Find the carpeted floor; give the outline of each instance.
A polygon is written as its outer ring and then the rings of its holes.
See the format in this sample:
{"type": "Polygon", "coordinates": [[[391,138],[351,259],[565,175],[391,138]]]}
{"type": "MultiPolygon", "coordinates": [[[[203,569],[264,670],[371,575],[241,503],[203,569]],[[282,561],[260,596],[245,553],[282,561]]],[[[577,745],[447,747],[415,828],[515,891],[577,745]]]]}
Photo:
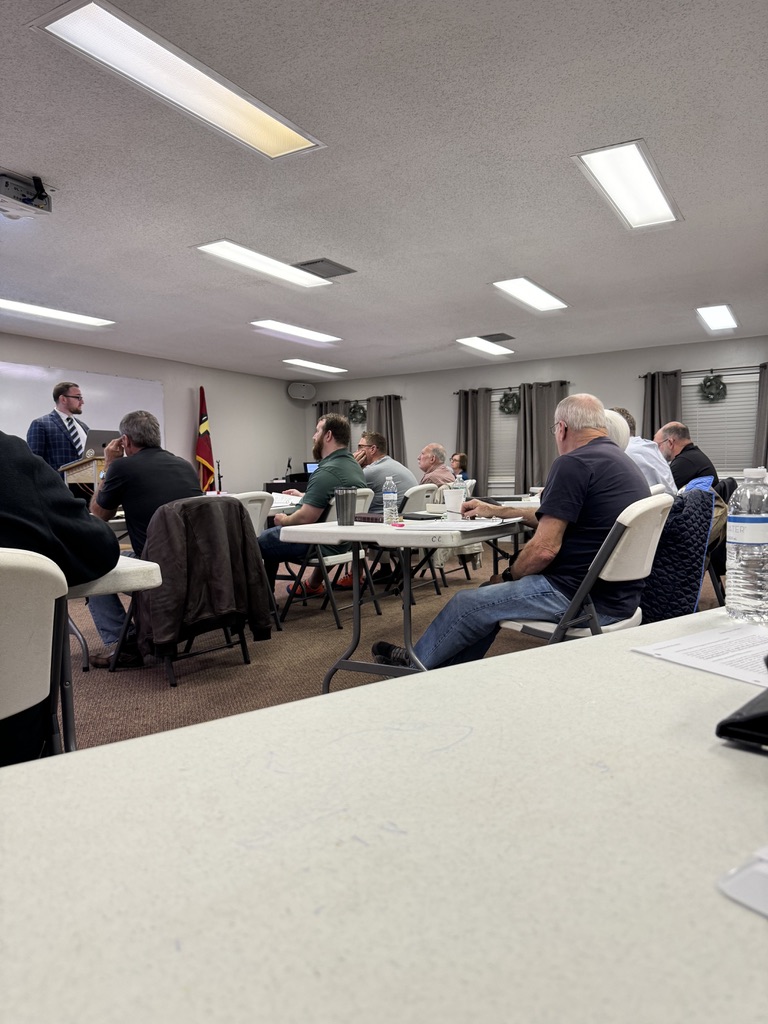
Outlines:
{"type": "MultiPolygon", "coordinates": [[[[98,669],[82,672],[80,647],[73,637],[71,643],[78,747],[83,748],[185,726],[305,698],[320,697],[321,682],[328,668],[343,652],[351,640],[350,598],[343,594],[339,598],[344,629],[336,630],[331,611],[321,611],[319,601],[293,605],[282,632],[273,631],[271,640],[258,643],[249,640],[251,665],[243,665],[239,647],[181,661],[176,666],[177,688],[170,688],[162,665],[148,662],[144,668],[122,670],[112,673],[98,669]]],[[[413,612],[413,635],[417,638],[450,596],[461,588],[475,588],[492,573],[491,559],[486,557],[484,567],[472,573],[472,581],[467,581],[462,570],[448,573],[448,588],[438,597],[431,586],[419,587],[413,612]]],[[[402,605],[396,596],[382,599],[382,617],[377,617],[371,604],[364,607],[361,643],[356,656],[361,660],[370,660],[370,645],[381,638],[397,643],[402,641],[402,605]]],[[[82,600],[70,602],[70,614],[85,636],[92,653],[102,650],[89,612],[82,600]]],[[[542,645],[542,641],[502,630],[491,651],[492,656],[542,645]]],[[[376,684],[377,676],[338,672],[333,680],[333,689],[376,684]]],[[[714,598],[707,580],[700,607],[713,607],[714,598]]],[[[205,636],[197,642],[204,648],[205,636]]],[[[279,583],[278,600],[283,596],[279,583]]]]}

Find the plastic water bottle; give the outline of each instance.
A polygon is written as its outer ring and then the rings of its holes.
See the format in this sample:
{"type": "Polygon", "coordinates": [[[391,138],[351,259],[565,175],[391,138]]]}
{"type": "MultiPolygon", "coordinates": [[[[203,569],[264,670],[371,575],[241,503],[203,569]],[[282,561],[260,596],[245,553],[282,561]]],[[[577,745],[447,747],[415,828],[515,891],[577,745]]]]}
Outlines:
{"type": "Polygon", "coordinates": [[[398,494],[396,484],[391,476],[386,478],[382,489],[383,503],[383,524],[390,525],[395,522],[398,516],[398,494]]]}
{"type": "Polygon", "coordinates": [[[740,621],[768,624],[768,486],[765,467],[744,469],[745,481],[734,491],[729,504],[726,541],[726,610],[731,617],[740,621]]]}

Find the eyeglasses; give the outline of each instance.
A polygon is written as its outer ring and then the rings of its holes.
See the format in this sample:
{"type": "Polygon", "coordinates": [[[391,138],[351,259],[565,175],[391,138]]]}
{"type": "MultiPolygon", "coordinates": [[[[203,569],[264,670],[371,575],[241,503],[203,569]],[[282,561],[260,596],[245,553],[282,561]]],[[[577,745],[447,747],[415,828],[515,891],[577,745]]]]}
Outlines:
{"type": "Polygon", "coordinates": [[[557,428],[562,421],[558,421],[552,425],[549,429],[551,434],[554,435],[556,434],[557,428]]]}
{"type": "Polygon", "coordinates": [[[363,448],[370,448],[374,447],[374,445],[368,444],[358,443],[357,447],[358,449],[363,448]]]}
{"type": "Polygon", "coordinates": [[[70,399],[73,399],[84,400],[84,396],[82,394],[72,395],[65,394],[63,397],[70,399]]]}

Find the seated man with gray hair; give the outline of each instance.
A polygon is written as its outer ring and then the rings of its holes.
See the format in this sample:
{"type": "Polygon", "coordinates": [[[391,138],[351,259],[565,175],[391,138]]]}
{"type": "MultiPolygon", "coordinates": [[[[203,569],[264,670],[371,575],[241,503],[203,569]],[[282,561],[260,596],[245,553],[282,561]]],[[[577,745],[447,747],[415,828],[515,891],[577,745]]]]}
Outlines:
{"type": "Polygon", "coordinates": [[[455,478],[454,473],[446,464],[447,452],[444,446],[436,442],[430,442],[423,449],[418,458],[418,465],[423,475],[419,484],[434,484],[438,486],[454,483],[455,478]]]}
{"type": "MultiPolygon", "coordinates": [[[[535,518],[538,524],[534,535],[503,575],[500,583],[457,593],[444,607],[413,648],[421,664],[428,669],[480,659],[488,652],[504,619],[530,618],[558,622],[619,514],[633,502],[649,496],[649,487],[641,472],[608,437],[603,405],[594,395],[577,394],[560,401],[555,411],[554,433],[559,454],[550,469],[535,518]]],[[[631,616],[638,607],[643,580],[619,582],[598,581],[592,593],[601,626],[631,616]]],[[[378,664],[409,667],[410,658],[404,649],[380,640],[371,650],[378,664]]],[[[519,509],[489,505],[473,498],[461,507],[465,516],[496,516],[510,518],[520,515],[519,509]]]]}
{"type": "MultiPolygon", "coordinates": [[[[140,557],[145,544],[148,525],[156,510],[170,501],[202,495],[196,471],[188,461],[162,449],[159,421],[151,412],[140,410],[125,414],[119,426],[120,435],[105,447],[105,468],[90,503],[90,512],[104,521],[112,520],[121,505],[125,513],[127,529],[135,556],[140,557]]],[[[107,649],[101,654],[90,657],[91,666],[107,668],[125,620],[125,611],[118,595],[104,595],[89,598],[89,606],[95,625],[107,649]]],[[[124,643],[118,663],[119,667],[135,667],[143,664],[135,640],[130,638],[124,643]]]]}

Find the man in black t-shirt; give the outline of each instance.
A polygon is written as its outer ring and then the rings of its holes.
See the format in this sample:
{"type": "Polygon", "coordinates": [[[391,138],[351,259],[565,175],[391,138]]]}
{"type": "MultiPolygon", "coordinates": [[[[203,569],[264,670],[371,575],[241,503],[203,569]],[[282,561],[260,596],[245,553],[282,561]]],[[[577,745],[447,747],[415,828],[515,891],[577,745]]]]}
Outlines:
{"type": "Polygon", "coordinates": [[[653,439],[668,463],[678,489],[685,486],[691,481],[701,476],[713,476],[713,485],[717,484],[719,479],[715,468],[710,459],[692,442],[689,430],[683,423],[672,421],[659,428],[653,439]]]}
{"type": "MultiPolygon", "coordinates": [[[[536,512],[490,505],[474,499],[461,506],[467,517],[521,517],[537,531],[499,583],[456,594],[432,622],[413,649],[426,669],[483,658],[493,642],[502,620],[524,618],[558,622],[619,514],[630,504],[651,494],[642,472],[608,436],[602,402],[590,394],[576,394],[558,404],[553,428],[559,455],[551,468],[536,512]]],[[[599,581],[592,593],[601,626],[630,616],[638,608],[643,580],[614,583],[599,581]]],[[[389,643],[379,642],[372,649],[378,663],[394,665],[410,665],[406,651],[389,643]]]]}
{"type": "MultiPolygon", "coordinates": [[[[91,513],[106,521],[112,519],[121,505],[125,513],[126,525],[135,556],[140,557],[146,541],[147,528],[152,517],[159,507],[171,501],[203,495],[196,472],[189,462],[162,449],[159,423],[153,414],[140,410],[124,415],[119,427],[121,435],[105,447],[105,469],[90,504],[91,513]]],[[[117,594],[89,598],[89,605],[94,622],[107,649],[103,654],[90,657],[93,667],[108,667],[114,645],[118,642],[125,616],[123,606],[117,594]]],[[[124,667],[141,664],[141,658],[131,639],[124,645],[119,664],[124,667]]]]}

